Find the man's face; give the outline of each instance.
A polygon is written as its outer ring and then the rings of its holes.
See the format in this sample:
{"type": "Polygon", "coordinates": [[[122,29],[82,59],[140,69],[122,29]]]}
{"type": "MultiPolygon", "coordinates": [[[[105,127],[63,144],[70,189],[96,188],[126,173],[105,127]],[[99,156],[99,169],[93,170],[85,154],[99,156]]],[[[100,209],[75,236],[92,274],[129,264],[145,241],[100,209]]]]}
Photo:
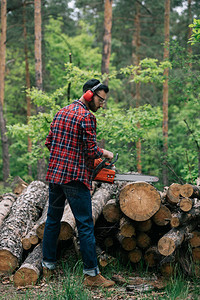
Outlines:
{"type": "Polygon", "coordinates": [[[106,99],[106,94],[104,90],[100,90],[96,92],[93,97],[92,101],[88,102],[88,106],[91,111],[96,112],[101,106],[102,108],[104,104],[106,99]]]}

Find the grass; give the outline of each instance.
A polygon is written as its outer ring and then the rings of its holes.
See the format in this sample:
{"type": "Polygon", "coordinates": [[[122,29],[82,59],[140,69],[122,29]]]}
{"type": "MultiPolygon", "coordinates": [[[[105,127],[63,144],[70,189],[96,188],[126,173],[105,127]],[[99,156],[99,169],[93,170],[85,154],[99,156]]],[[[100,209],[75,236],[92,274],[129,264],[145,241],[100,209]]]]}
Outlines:
{"type": "MultiPolygon", "coordinates": [[[[122,285],[116,285],[111,289],[100,288],[92,290],[83,286],[83,276],[82,271],[83,265],[81,260],[77,260],[76,256],[72,249],[64,250],[61,256],[63,261],[59,260],[57,273],[53,280],[46,283],[41,278],[37,286],[31,288],[18,290],[11,284],[9,287],[5,285],[5,296],[2,296],[2,291],[0,288],[0,299],[25,300],[25,299],[44,300],[91,300],[95,299],[122,300],[138,299],[136,300],[150,299],[163,300],[168,299],[173,300],[190,299],[195,300],[200,299],[200,288],[199,279],[194,276],[192,277],[185,277],[181,271],[177,268],[176,274],[167,280],[167,283],[163,289],[157,290],[153,289],[149,291],[143,292],[134,291],[129,294],[126,288],[126,284],[122,285]]],[[[117,257],[115,264],[111,264],[101,270],[102,275],[111,279],[114,274],[119,274],[128,281],[129,277],[134,277],[138,276],[142,278],[151,278],[159,275],[155,268],[154,273],[150,271],[141,263],[135,267],[131,263],[125,264],[121,262],[120,257],[117,257]]]]}

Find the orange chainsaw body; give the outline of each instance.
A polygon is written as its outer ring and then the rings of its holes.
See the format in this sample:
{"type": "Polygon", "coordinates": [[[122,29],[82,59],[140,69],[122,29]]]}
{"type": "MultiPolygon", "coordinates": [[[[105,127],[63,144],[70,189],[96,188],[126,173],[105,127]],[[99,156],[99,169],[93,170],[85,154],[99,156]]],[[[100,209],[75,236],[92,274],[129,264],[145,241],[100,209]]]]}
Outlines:
{"type": "MultiPolygon", "coordinates": [[[[115,170],[111,169],[109,169],[105,167],[105,168],[100,169],[99,172],[98,172],[93,180],[96,181],[112,183],[114,183],[115,174],[115,170]]],[[[102,160],[100,157],[99,159],[95,159],[94,164],[94,168],[96,168],[102,161],[102,160]]],[[[111,164],[107,162],[106,161],[105,166],[109,166],[111,164]]]]}

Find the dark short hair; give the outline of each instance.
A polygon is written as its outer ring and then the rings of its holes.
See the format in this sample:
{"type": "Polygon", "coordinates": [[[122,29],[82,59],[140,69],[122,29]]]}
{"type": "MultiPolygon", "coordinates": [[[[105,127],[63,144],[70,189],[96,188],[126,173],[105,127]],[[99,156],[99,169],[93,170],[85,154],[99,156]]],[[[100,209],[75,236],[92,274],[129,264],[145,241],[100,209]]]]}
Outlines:
{"type": "MultiPolygon", "coordinates": [[[[92,88],[100,83],[100,81],[96,79],[91,79],[87,81],[83,86],[83,90],[84,94],[87,90],[93,89],[92,88]]],[[[107,85],[102,84],[94,91],[104,90],[106,94],[107,93],[109,92],[109,89],[107,85]]]]}

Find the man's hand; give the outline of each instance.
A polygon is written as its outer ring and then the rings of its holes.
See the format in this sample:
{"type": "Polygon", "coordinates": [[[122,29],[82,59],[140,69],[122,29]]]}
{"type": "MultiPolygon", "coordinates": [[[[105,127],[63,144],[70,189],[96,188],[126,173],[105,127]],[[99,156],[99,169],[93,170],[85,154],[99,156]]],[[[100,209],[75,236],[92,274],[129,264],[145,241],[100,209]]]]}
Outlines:
{"type": "Polygon", "coordinates": [[[112,152],[108,151],[109,150],[102,149],[103,151],[103,157],[106,158],[111,162],[113,158],[113,156],[114,156],[112,152]]]}

